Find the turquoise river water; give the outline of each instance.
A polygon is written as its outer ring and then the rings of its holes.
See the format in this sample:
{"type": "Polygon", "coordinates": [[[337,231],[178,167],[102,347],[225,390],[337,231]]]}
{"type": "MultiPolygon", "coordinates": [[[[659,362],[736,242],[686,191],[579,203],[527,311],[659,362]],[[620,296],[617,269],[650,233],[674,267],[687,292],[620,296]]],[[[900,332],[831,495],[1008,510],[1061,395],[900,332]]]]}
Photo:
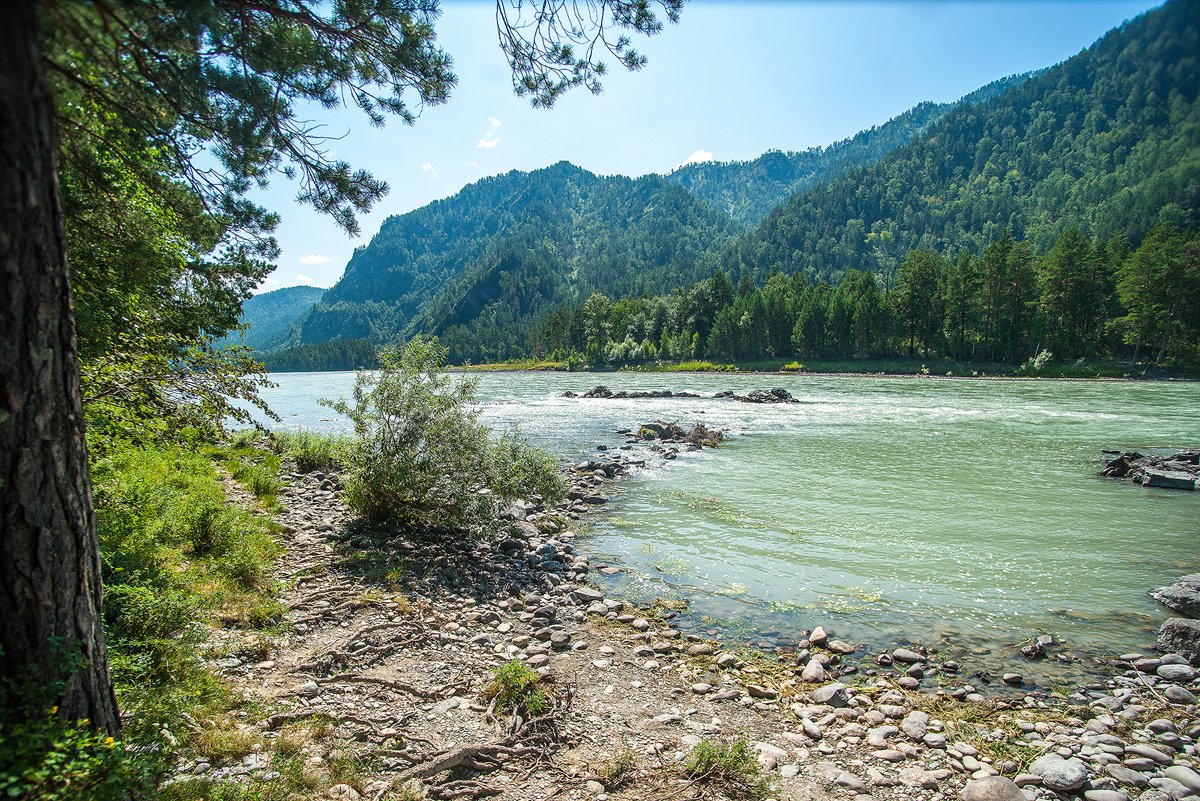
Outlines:
{"type": "MultiPolygon", "coordinates": [[[[769,646],[785,644],[818,623],[837,636],[878,647],[905,642],[952,644],[980,659],[1002,661],[1026,638],[1047,632],[1072,649],[1098,654],[1146,649],[1167,613],[1146,592],[1200,566],[1200,494],[1143,488],[1095,476],[1102,450],[1200,446],[1200,384],[1179,382],[1100,382],[688,374],[516,373],[478,374],[484,419],[496,428],[517,424],[534,440],[571,461],[622,441],[617,431],[655,418],[727,428],[732,439],[720,449],[686,454],[661,469],[647,470],[612,486],[612,501],[588,519],[578,545],[598,563],[625,566],[612,591],[636,598],[686,598],[688,625],[769,646]],[[564,391],[583,392],[600,383],[615,389],[669,389],[706,395],[700,399],[608,400],[564,399],[564,391]],[[801,403],[766,406],[711,398],[717,391],[786,387],[801,403]]],[[[263,394],[288,427],[339,430],[347,425],[316,400],[349,395],[353,373],[274,374],[278,386],[263,394]]]]}

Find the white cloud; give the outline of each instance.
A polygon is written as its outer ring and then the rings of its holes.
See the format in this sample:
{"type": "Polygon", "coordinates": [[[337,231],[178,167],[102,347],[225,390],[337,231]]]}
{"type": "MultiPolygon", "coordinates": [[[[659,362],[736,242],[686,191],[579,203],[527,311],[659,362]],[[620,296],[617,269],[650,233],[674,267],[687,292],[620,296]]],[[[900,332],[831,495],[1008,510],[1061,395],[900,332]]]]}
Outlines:
{"type": "Polygon", "coordinates": [[[469,168],[479,168],[480,164],[475,161],[468,161],[464,162],[463,166],[469,168]]]}
{"type": "Polygon", "coordinates": [[[495,148],[501,141],[497,134],[498,130],[502,125],[502,121],[493,115],[487,119],[488,128],[481,139],[477,142],[477,148],[488,149],[495,148]]]}
{"type": "Polygon", "coordinates": [[[693,163],[700,163],[714,161],[715,159],[714,154],[710,151],[702,149],[697,149],[685,160],[674,168],[676,170],[693,163]]]}
{"type": "Polygon", "coordinates": [[[310,284],[314,282],[314,279],[310,276],[303,274],[296,274],[296,280],[303,284],[310,284]]]}
{"type": "Polygon", "coordinates": [[[268,276],[262,281],[261,287],[265,288],[270,287],[276,287],[280,285],[280,280],[272,276],[268,276]]]}
{"type": "Polygon", "coordinates": [[[322,254],[308,254],[299,258],[299,262],[302,264],[311,266],[325,263],[331,261],[331,258],[322,254]]]}
{"type": "Polygon", "coordinates": [[[420,165],[423,172],[424,172],[430,175],[435,179],[438,179],[438,174],[434,166],[429,162],[425,162],[420,165]]]}

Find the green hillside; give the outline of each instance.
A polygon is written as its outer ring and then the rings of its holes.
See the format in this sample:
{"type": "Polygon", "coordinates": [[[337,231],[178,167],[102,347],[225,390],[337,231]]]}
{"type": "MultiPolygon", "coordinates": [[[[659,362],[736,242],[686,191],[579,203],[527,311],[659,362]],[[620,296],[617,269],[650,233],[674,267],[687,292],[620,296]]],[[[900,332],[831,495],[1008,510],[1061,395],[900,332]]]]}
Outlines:
{"type": "Polygon", "coordinates": [[[748,226],[757,226],[768,213],[794,195],[841,176],[851,169],[873,163],[895,149],[919,136],[947,114],[962,105],[979,104],[1023,83],[1036,73],[1027,73],[995,81],[952,103],[924,102],[880,125],[828,146],[797,152],[770,151],[751,161],[733,162],[708,162],[687,165],[666,175],[669,181],[678,183],[696,196],[748,226]]]}
{"type": "Polygon", "coordinates": [[[831,278],[852,267],[891,275],[911,248],[954,246],[980,250],[1004,228],[1039,252],[1046,252],[1066,228],[1075,227],[1104,240],[1120,233],[1136,243],[1159,220],[1194,228],[1200,201],[1200,21],[1200,5],[1194,0],[1176,0],[1115,30],[1078,55],[983,104],[958,107],[919,138],[874,163],[796,197],[769,215],[757,231],[736,243],[724,257],[724,266],[734,275],[747,272],[761,279],[772,269],[831,278]]]}
{"type": "Polygon", "coordinates": [[[741,231],[728,215],[718,212],[658,175],[639,178],[599,177],[565,162],[528,173],[515,171],[470,185],[453,197],[387,220],[370,243],[356,251],[342,279],[300,323],[299,338],[304,344],[350,337],[382,342],[410,332],[445,333],[471,324],[474,336],[487,336],[488,327],[506,326],[548,304],[566,302],[593,290],[636,293],[692,283],[712,271],[712,263],[703,260],[741,231]]]}
{"type": "Polygon", "coordinates": [[[322,288],[306,286],[293,286],[254,295],[243,302],[239,323],[248,326],[244,332],[236,332],[227,337],[226,342],[246,345],[262,353],[282,345],[289,336],[292,325],[318,302],[327,290],[322,288]]]}

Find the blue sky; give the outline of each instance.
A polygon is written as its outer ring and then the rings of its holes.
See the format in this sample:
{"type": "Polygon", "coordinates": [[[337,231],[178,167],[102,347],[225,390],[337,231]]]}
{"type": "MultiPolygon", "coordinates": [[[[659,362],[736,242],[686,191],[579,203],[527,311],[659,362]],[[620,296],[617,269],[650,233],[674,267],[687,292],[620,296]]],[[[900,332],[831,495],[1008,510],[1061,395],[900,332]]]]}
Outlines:
{"type": "Polygon", "coordinates": [[[363,236],[351,240],[328,219],[294,202],[296,186],[280,176],[256,198],[283,216],[277,235],[283,251],[277,268],[259,290],[302,284],[331,286],[341,275],[354,247],[368,241],[385,219],[451,195],[473,181],[514,169],[529,170],[566,160],[599,174],[637,175],[668,171],[689,159],[749,160],[770,149],[797,150],[828,144],[883,122],[924,100],[950,101],[997,78],[1058,63],[1091,44],[1109,29],[1159,3],[1130,0],[1074,0],[1070,2],[780,2],[762,3],[697,0],[685,6],[680,23],[634,45],[651,60],[643,70],[631,74],[613,63],[601,95],[576,90],[548,110],[537,110],[513,95],[507,66],[497,44],[493,4],[450,0],[437,24],[439,43],[452,57],[459,81],[447,104],[426,109],[411,128],[395,120],[379,130],[353,110],[314,110],[310,117],[343,138],[333,145],[338,157],[389,182],[391,193],[361,221],[363,236]]]}

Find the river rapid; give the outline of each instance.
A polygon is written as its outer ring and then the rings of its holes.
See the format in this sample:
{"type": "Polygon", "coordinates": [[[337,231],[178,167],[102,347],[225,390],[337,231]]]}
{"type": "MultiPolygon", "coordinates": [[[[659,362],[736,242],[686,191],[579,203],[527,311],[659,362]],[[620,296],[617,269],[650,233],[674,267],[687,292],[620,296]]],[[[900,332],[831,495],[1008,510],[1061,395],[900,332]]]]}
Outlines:
{"type": "MultiPolygon", "coordinates": [[[[531,439],[571,462],[623,441],[616,431],[658,418],[727,429],[731,440],[719,449],[683,454],[664,468],[639,472],[613,486],[611,502],[588,518],[577,545],[597,563],[621,566],[608,591],[636,599],[681,599],[689,605],[681,622],[697,630],[766,647],[785,647],[817,624],[843,639],[877,648],[911,642],[940,647],[998,672],[1019,657],[1014,650],[1030,637],[1050,633],[1066,650],[1098,655],[1147,650],[1166,613],[1146,593],[1184,573],[1200,571],[1200,494],[1143,488],[1095,476],[1102,450],[1200,446],[1200,384],[1181,382],[1098,382],[777,375],[494,372],[476,374],[483,418],[496,428],[518,425],[531,439]],[[581,394],[601,382],[614,390],[667,389],[704,395],[697,399],[590,400],[562,398],[568,389],[581,394]],[[711,398],[717,391],[785,387],[800,403],[761,406],[711,398]]],[[[345,430],[348,424],[316,400],[350,395],[352,373],[273,374],[278,386],[262,393],[287,428],[345,430]]]]}

